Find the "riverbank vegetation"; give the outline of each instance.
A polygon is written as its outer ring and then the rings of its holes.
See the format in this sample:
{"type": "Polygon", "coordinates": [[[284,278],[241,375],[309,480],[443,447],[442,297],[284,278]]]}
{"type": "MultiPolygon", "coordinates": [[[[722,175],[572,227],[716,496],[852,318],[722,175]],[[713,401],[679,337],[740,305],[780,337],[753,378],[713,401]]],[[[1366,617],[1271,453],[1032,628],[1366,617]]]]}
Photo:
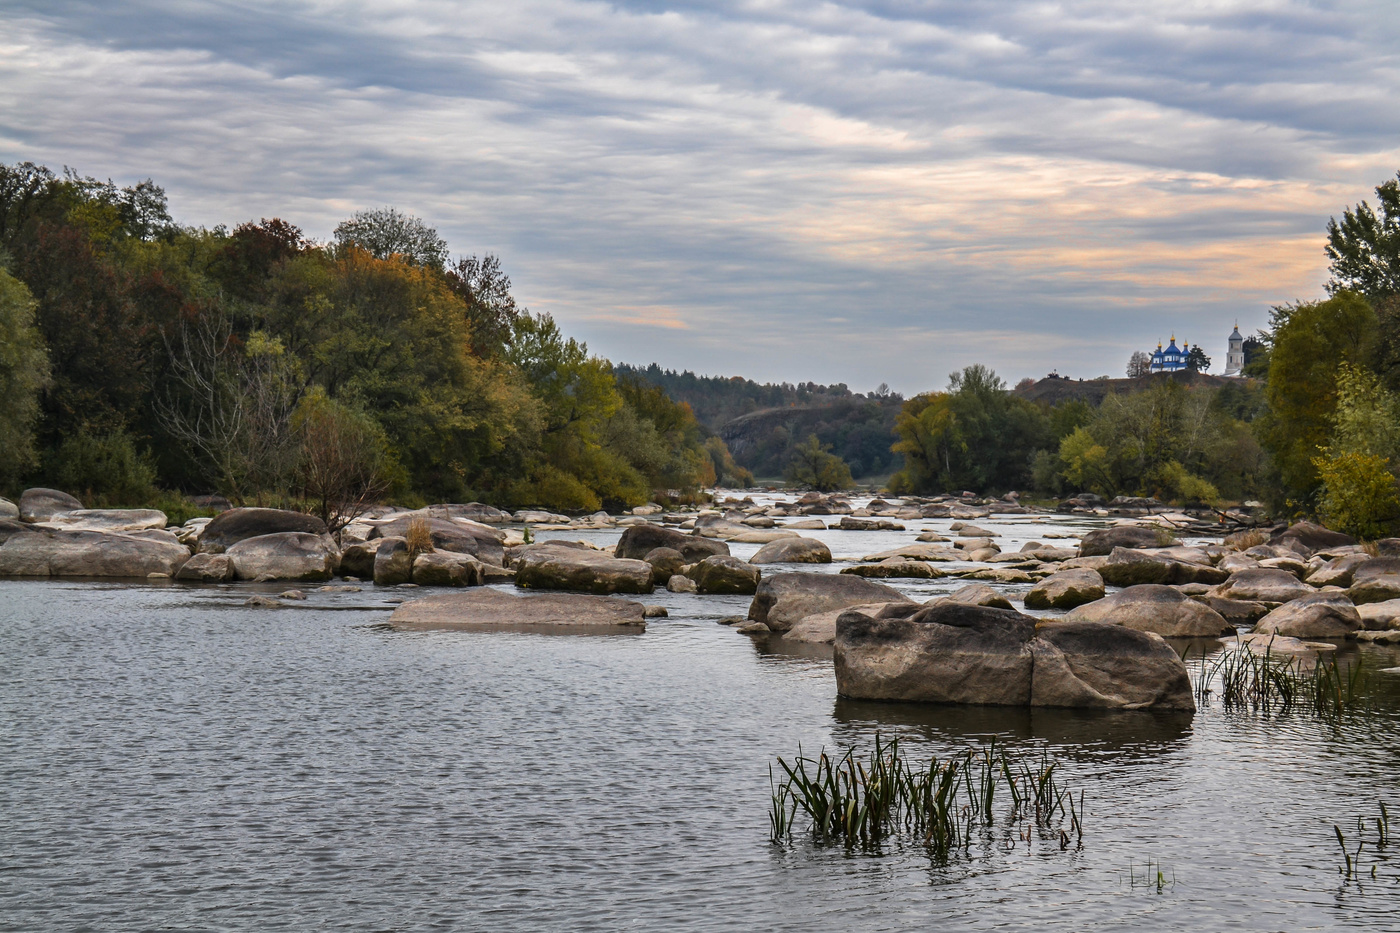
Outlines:
{"type": "Polygon", "coordinates": [[[332,242],[315,243],[285,219],[268,219],[209,230],[180,225],[169,214],[164,192],[150,180],[128,188],[26,163],[0,167],[0,386],[8,399],[0,415],[0,490],[35,484],[61,486],[94,503],[137,503],[164,489],[219,493],[241,502],[295,499],[328,513],[357,497],[389,496],[404,502],[481,500],[502,505],[581,510],[637,505],[661,493],[685,497],[737,470],[722,441],[701,427],[688,407],[593,355],[549,318],[516,306],[508,277],[494,256],[453,258],[445,241],[425,222],[391,209],[360,212],[337,227],[332,242]]]}

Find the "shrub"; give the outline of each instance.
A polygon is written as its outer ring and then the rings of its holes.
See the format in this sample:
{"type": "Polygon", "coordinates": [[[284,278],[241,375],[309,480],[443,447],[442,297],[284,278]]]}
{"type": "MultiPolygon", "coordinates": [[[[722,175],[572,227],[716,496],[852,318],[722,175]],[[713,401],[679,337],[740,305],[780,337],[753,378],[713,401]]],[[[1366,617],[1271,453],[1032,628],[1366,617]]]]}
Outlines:
{"type": "Polygon", "coordinates": [[[138,453],[132,438],[123,431],[100,435],[81,431],[66,439],[51,456],[51,467],[47,472],[58,487],[79,496],[91,507],[98,505],[142,505],[153,497],[156,471],[149,453],[138,453]]]}
{"type": "Polygon", "coordinates": [[[1315,457],[1313,462],[1324,485],[1319,505],[1320,517],[1328,527],[1357,537],[1370,539],[1382,536],[1393,526],[1400,515],[1400,497],[1397,493],[1395,479],[1389,468],[1389,459],[1373,454],[1344,453],[1336,455],[1315,457]]]}

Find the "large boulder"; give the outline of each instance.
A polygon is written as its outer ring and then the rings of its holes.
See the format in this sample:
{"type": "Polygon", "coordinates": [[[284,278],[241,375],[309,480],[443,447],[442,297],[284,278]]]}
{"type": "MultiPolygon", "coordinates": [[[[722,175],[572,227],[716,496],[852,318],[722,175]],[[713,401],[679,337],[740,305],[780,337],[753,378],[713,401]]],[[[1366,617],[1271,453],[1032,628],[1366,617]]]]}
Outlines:
{"type": "Polygon", "coordinates": [[[1141,584],[1175,584],[1198,583],[1215,584],[1224,582],[1229,577],[1228,573],[1211,565],[1178,560],[1166,555],[1158,555],[1149,550],[1141,550],[1118,547],[1111,552],[1108,559],[1098,570],[1105,584],[1122,587],[1128,587],[1141,584]]]}
{"type": "Polygon", "coordinates": [[[621,593],[648,594],[653,591],[653,573],[651,565],[642,560],[615,558],[603,552],[546,543],[517,549],[515,560],[515,584],[523,588],[572,591],[599,594],[621,593]]]}
{"type": "Polygon", "coordinates": [[[174,576],[191,556],[189,550],[180,543],[131,535],[91,531],[72,531],[33,527],[16,522],[0,522],[0,576],[75,576],[143,578],[153,575],[174,576]]]}
{"type": "Polygon", "coordinates": [[[1098,572],[1090,569],[1071,569],[1057,572],[1042,580],[1027,593],[1024,600],[1025,606],[1030,609],[1071,609],[1103,598],[1105,591],[1104,579],[1098,572]]]}
{"type": "Polygon", "coordinates": [[[412,631],[437,630],[524,632],[556,634],[638,634],[645,631],[644,606],[640,602],[597,596],[555,593],[518,596],[487,588],[479,588],[465,592],[439,594],[401,604],[391,616],[389,622],[395,629],[412,631]]]}
{"type": "Polygon", "coordinates": [[[1226,619],[1207,605],[1191,598],[1170,586],[1149,584],[1133,586],[1099,600],[1079,606],[1066,616],[1066,620],[1114,624],[1137,631],[1148,632],[1165,637],[1216,637],[1233,632],[1234,628],[1226,619]]]}
{"type": "Polygon", "coordinates": [[[419,554],[413,561],[411,571],[411,582],[423,586],[442,586],[461,587],[481,585],[484,577],[483,564],[471,555],[446,551],[436,551],[419,554]]]}
{"type": "Polygon", "coordinates": [[[914,605],[913,601],[890,586],[851,576],[809,572],[778,573],[764,578],[759,584],[748,612],[748,619],[766,624],[773,632],[784,633],[808,616],[863,604],[896,602],[914,605]]]}
{"type": "Polygon", "coordinates": [[[428,510],[432,515],[453,519],[461,519],[484,524],[499,524],[511,522],[511,514],[487,504],[473,502],[464,504],[440,504],[428,506],[428,510]]]}
{"type": "Polygon", "coordinates": [[[1254,634],[1277,635],[1299,638],[1342,638],[1364,627],[1356,606],[1342,593],[1315,593],[1284,604],[1263,617],[1254,630],[1254,634]]]}
{"type": "Polygon", "coordinates": [[[175,579],[183,581],[214,583],[222,583],[233,579],[234,568],[227,554],[195,554],[189,558],[175,575],[175,579]]]}
{"type": "Polygon", "coordinates": [[[1144,549],[1163,547],[1171,544],[1173,540],[1170,533],[1156,526],[1124,525],[1090,531],[1084,535],[1079,545],[1079,556],[1083,557],[1109,555],[1117,548],[1144,549]]]}
{"type": "Polygon", "coordinates": [[[904,618],[884,612],[871,616],[857,610],[844,611],[836,620],[835,671],[839,695],[858,699],[1023,706],[1030,705],[1034,661],[1030,646],[1035,631],[1033,619],[1013,611],[946,602],[925,607],[904,618]]]}
{"type": "MultiPolygon", "coordinates": [[[[810,644],[832,644],[835,638],[837,618],[848,609],[840,608],[810,615],[800,620],[781,635],[782,640],[810,644]]],[[[877,617],[888,607],[898,607],[893,614],[900,616],[907,616],[918,609],[917,604],[909,602],[881,603],[866,604],[850,607],[870,616],[877,617]]]]}
{"type": "Polygon", "coordinates": [[[1175,650],[1156,634],[1116,625],[1067,620],[1040,624],[1033,644],[1034,663],[1031,702],[1033,706],[1113,709],[1142,709],[1195,711],[1195,700],[1187,669],[1175,650]]]}
{"type": "Polygon", "coordinates": [[[750,559],[750,563],[757,564],[788,563],[829,563],[833,560],[830,550],[826,544],[816,539],[804,537],[786,537],[766,544],[750,559]]]}
{"type": "Polygon", "coordinates": [[[266,580],[312,582],[328,580],[335,574],[339,563],[339,554],[327,535],[293,531],[275,533],[246,538],[235,543],[225,551],[232,564],[235,578],[243,580],[266,580]]]}
{"type": "Polygon", "coordinates": [[[614,551],[614,556],[621,559],[644,559],[646,554],[658,547],[666,547],[680,552],[688,563],[698,562],[709,556],[728,556],[730,552],[728,545],[721,541],[694,535],[690,535],[652,523],[629,526],[623,533],[614,551]]]}
{"type": "Polygon", "coordinates": [[[0,520],[18,520],[20,516],[18,505],[6,498],[0,497],[0,520]]]}
{"type": "Polygon", "coordinates": [[[1372,631],[1380,631],[1400,629],[1400,598],[1386,601],[1364,604],[1356,607],[1364,629],[1372,631]]]}
{"type": "Polygon", "coordinates": [[[1311,571],[1305,578],[1308,584],[1317,588],[1332,586],[1349,587],[1353,582],[1357,571],[1370,560],[1369,556],[1362,554],[1360,555],[1350,555],[1336,558],[1311,571]]]}
{"type": "Polygon", "coordinates": [[[18,504],[19,518],[25,522],[45,522],[58,513],[84,509],[83,503],[69,494],[57,490],[37,487],[23,491],[18,504]]]}
{"type": "Polygon", "coordinates": [[[1297,578],[1294,574],[1281,569],[1260,567],[1255,569],[1244,570],[1231,574],[1223,584],[1216,588],[1215,595],[1225,598],[1273,603],[1282,603],[1315,593],[1315,589],[1297,578]]]}
{"type": "Polygon", "coordinates": [[[682,573],[687,563],[683,555],[677,550],[666,547],[658,547],[647,553],[643,559],[652,567],[653,581],[658,585],[666,585],[672,577],[682,573]]]}
{"type": "Polygon", "coordinates": [[[839,694],[852,698],[943,703],[1133,709],[1194,710],[1194,699],[1184,662],[1159,636],[1102,623],[1065,621],[1036,626],[1032,618],[1013,611],[939,601],[903,619],[887,608],[874,615],[851,609],[838,616],[835,644],[835,666],[839,694]]]}
{"type": "Polygon", "coordinates": [[[362,579],[373,579],[375,564],[378,551],[386,539],[380,538],[373,541],[348,545],[342,550],[339,573],[344,576],[362,579]]]}
{"type": "Polygon", "coordinates": [[[1359,582],[1367,579],[1384,575],[1400,575],[1400,558],[1383,556],[1366,560],[1356,566],[1353,572],[1353,582],[1359,582]]]}
{"type": "Polygon", "coordinates": [[[276,509],[247,507],[232,509],[221,513],[210,521],[199,535],[198,550],[203,553],[223,553],[243,540],[282,533],[298,533],[320,536],[327,535],[327,527],[318,517],[298,512],[276,509]]]}
{"type": "Polygon", "coordinates": [[[164,512],[152,509],[81,509],[53,514],[45,523],[69,530],[101,531],[119,533],[126,533],[166,528],[167,517],[164,512]]]}
{"type": "Polygon", "coordinates": [[[378,539],[379,546],[375,553],[373,566],[372,577],[375,584],[381,586],[395,586],[412,582],[413,555],[405,538],[396,535],[378,539]]]}
{"type": "Polygon", "coordinates": [[[1358,569],[1357,578],[1345,592],[1351,602],[1357,605],[1379,602],[1400,598],[1400,573],[1385,573],[1374,575],[1362,576],[1358,569]]]}
{"type": "Polygon", "coordinates": [[[375,526],[368,537],[370,541],[383,537],[407,537],[409,527],[416,520],[425,524],[431,538],[434,550],[472,555],[482,562],[502,566],[504,561],[504,549],[501,532],[493,528],[467,521],[436,517],[419,513],[410,513],[375,526]]]}
{"type": "Polygon", "coordinates": [[[730,556],[710,556],[690,568],[686,575],[695,581],[698,594],[717,595],[748,595],[756,593],[761,577],[761,571],[757,567],[730,556]]]}
{"type": "Polygon", "coordinates": [[[1190,597],[1218,612],[1230,625],[1237,627],[1251,625],[1270,612],[1270,605],[1259,601],[1239,600],[1209,595],[1190,597]]]}
{"type": "Polygon", "coordinates": [[[1328,548],[1348,546],[1358,544],[1354,537],[1338,532],[1331,531],[1316,523],[1304,521],[1290,526],[1285,530],[1274,535],[1270,540],[1270,544],[1288,546],[1295,543],[1305,548],[1307,553],[1328,548]]]}

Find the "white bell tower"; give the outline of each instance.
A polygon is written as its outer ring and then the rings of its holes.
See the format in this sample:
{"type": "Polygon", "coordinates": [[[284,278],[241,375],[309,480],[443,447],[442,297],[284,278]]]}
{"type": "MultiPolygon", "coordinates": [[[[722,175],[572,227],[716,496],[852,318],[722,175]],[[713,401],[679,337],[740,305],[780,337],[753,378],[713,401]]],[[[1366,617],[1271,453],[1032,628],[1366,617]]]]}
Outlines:
{"type": "Polygon", "coordinates": [[[1224,376],[1241,376],[1244,365],[1244,356],[1243,345],[1244,339],[1240,333],[1237,322],[1228,340],[1228,349],[1224,376]]]}

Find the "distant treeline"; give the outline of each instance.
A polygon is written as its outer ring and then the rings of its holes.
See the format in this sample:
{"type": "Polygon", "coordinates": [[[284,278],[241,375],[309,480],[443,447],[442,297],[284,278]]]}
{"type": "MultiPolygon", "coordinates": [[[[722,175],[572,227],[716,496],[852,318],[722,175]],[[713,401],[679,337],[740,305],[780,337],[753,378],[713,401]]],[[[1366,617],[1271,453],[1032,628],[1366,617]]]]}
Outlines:
{"type": "Polygon", "coordinates": [[[789,383],[761,384],[742,377],[705,376],[663,369],[654,363],[644,368],[619,364],[614,371],[624,377],[642,379],[665,390],[671,399],[687,404],[703,424],[723,438],[738,465],[763,478],[777,478],[787,473],[794,462],[810,455],[806,445],[810,437],[846,464],[856,478],[886,477],[902,465],[902,457],[892,449],[894,423],[904,399],[883,385],[868,394],[854,393],[844,384],[789,383]]]}
{"type": "Polygon", "coordinates": [[[275,218],[204,230],[172,220],[163,190],[150,180],[128,188],[26,163],[0,166],[0,486],[2,491],[33,483],[57,486],[99,503],[137,503],[165,490],[220,493],[241,501],[324,497],[329,482],[351,483],[336,495],[383,495],[405,502],[482,500],[504,505],[584,510],[640,504],[659,491],[691,492],[737,471],[722,443],[655,385],[614,371],[553,322],[515,305],[509,280],[495,256],[452,258],[445,241],[423,221],[388,208],[358,213],[337,227],[331,243],[312,242],[288,221],[275,218]]]}

